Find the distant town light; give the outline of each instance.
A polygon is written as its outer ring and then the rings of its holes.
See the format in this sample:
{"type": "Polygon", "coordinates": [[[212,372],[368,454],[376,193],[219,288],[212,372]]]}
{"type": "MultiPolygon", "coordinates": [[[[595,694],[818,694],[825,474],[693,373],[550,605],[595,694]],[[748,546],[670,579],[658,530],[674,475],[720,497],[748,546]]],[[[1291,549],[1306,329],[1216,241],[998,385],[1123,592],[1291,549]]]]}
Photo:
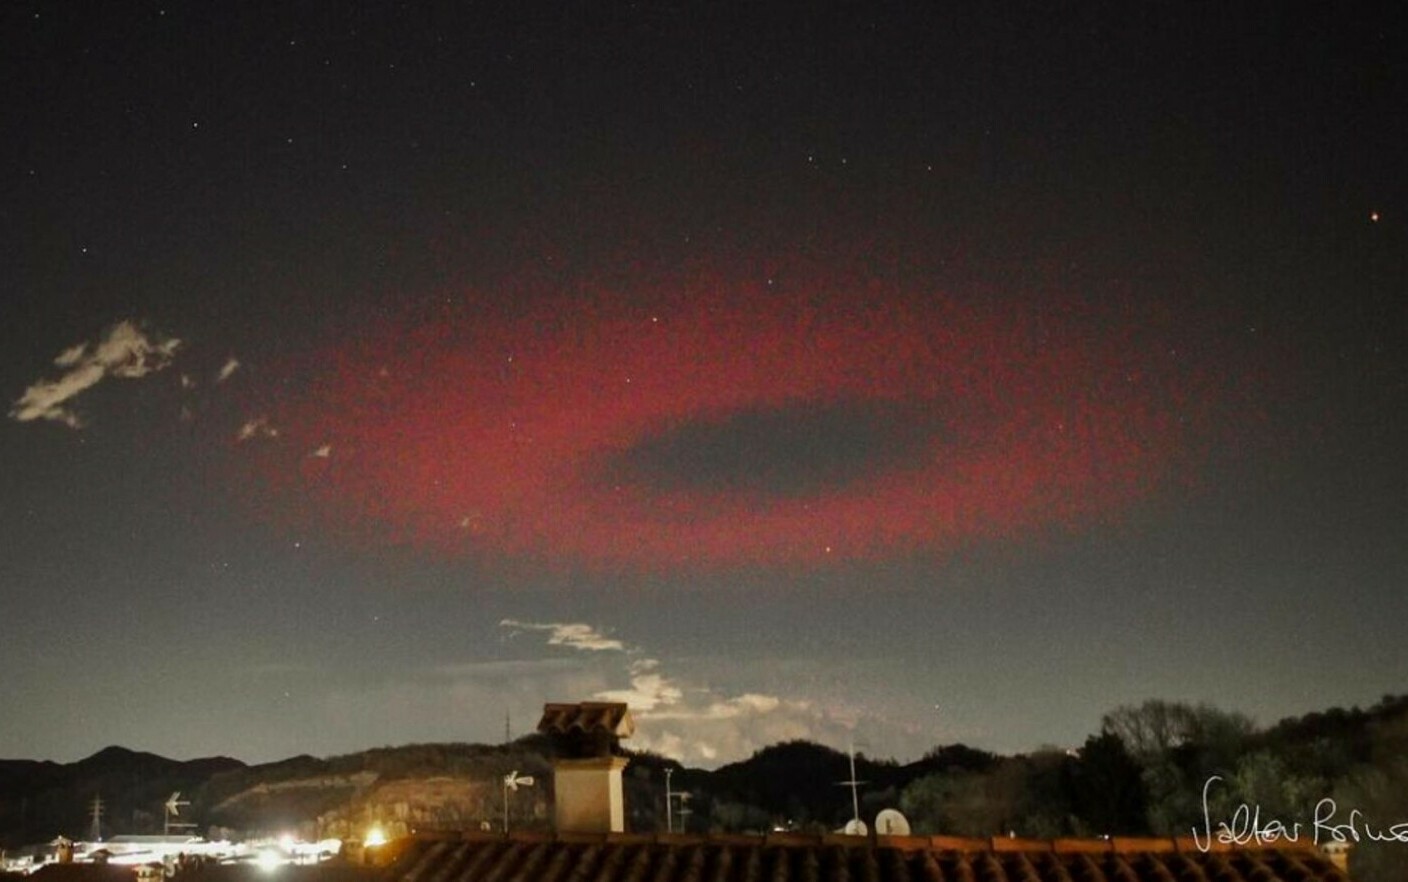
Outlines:
{"type": "Polygon", "coordinates": [[[374,826],[368,832],[364,842],[365,846],[370,847],[377,847],[385,844],[387,840],[385,834],[379,826],[374,826]]]}

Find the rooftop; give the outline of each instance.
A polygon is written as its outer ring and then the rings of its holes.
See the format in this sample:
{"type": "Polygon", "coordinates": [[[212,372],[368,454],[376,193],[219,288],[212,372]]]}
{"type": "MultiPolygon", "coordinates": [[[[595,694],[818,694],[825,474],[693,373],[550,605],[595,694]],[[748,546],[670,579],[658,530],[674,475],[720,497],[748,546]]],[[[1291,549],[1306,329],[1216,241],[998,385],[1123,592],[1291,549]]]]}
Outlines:
{"type": "Polygon", "coordinates": [[[1072,840],[970,839],[954,837],[872,837],[782,834],[764,836],[655,834],[467,834],[421,836],[389,845],[380,882],[469,882],[482,879],[503,882],[700,882],[873,880],[881,882],[1193,882],[1348,882],[1347,875],[1311,846],[1271,849],[1214,848],[1202,853],[1191,840],[1153,839],[1072,840]]]}

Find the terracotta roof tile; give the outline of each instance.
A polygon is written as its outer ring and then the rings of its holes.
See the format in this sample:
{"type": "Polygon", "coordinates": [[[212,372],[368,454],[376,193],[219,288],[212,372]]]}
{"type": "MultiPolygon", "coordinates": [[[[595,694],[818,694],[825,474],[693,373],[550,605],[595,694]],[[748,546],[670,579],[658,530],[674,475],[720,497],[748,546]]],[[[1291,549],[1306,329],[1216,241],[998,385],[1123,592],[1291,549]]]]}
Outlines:
{"type": "Polygon", "coordinates": [[[1122,837],[1112,837],[1113,850],[1121,854],[1136,853],[1158,853],[1176,851],[1177,845],[1175,840],[1162,838],[1122,837]]]}
{"type": "Polygon", "coordinates": [[[404,847],[399,858],[382,870],[381,882],[742,882],[1059,882],[1349,882],[1344,874],[1314,850],[1188,851],[1172,840],[983,840],[950,838],[959,848],[943,847],[938,837],[869,838],[825,835],[711,836],[635,834],[511,837],[474,833],[455,839],[420,839],[404,847]]]}
{"type": "Polygon", "coordinates": [[[1068,853],[1102,853],[1112,851],[1114,847],[1111,839],[1091,839],[1059,838],[1052,840],[1052,849],[1057,852],[1068,853]]]}
{"type": "Polygon", "coordinates": [[[1048,840],[1036,840],[1012,837],[994,837],[991,841],[991,850],[996,851],[1038,852],[1051,850],[1053,844],[1048,840]]]}

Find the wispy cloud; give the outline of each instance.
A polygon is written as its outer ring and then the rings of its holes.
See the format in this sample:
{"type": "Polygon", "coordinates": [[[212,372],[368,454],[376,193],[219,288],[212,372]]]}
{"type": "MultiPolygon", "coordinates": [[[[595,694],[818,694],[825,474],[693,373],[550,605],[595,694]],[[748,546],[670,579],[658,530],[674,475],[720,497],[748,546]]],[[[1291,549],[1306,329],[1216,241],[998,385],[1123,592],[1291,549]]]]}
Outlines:
{"type": "Polygon", "coordinates": [[[520,631],[541,631],[549,633],[547,644],[576,649],[594,651],[613,651],[624,652],[626,648],[621,641],[607,637],[590,625],[582,623],[542,623],[526,622],[510,619],[503,619],[499,626],[520,631]]]}
{"type": "Polygon", "coordinates": [[[222,383],[229,379],[241,366],[241,362],[234,357],[230,357],[219,370],[215,381],[217,384],[222,383]]]}
{"type": "Polygon", "coordinates": [[[546,659],[500,660],[442,664],[433,668],[431,674],[455,680],[482,679],[502,679],[511,677],[534,676],[577,671],[581,668],[574,660],[565,658],[550,658],[546,659]]]}
{"type": "Polygon", "coordinates": [[[146,334],[136,322],[128,320],[111,327],[104,337],[93,343],[80,343],[63,350],[54,360],[55,366],[65,370],[57,379],[43,379],[32,384],[14,404],[9,414],[15,421],[26,422],[42,419],[59,422],[75,429],[83,428],[83,420],[69,405],[72,399],[109,377],[138,379],[168,367],[182,342],[178,338],[146,334]]]}

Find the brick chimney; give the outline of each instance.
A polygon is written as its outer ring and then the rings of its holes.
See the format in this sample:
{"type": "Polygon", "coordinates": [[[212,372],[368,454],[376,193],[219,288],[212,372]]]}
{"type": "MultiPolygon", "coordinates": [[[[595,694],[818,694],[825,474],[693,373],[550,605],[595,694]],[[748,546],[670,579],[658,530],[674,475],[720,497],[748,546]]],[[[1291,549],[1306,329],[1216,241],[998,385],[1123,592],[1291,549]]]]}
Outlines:
{"type": "Polygon", "coordinates": [[[619,754],[619,741],[634,733],[635,724],[626,703],[584,702],[577,704],[546,703],[537,731],[549,736],[555,746],[554,773],[554,818],[558,832],[624,832],[625,817],[622,774],[629,761],[619,754]]]}

